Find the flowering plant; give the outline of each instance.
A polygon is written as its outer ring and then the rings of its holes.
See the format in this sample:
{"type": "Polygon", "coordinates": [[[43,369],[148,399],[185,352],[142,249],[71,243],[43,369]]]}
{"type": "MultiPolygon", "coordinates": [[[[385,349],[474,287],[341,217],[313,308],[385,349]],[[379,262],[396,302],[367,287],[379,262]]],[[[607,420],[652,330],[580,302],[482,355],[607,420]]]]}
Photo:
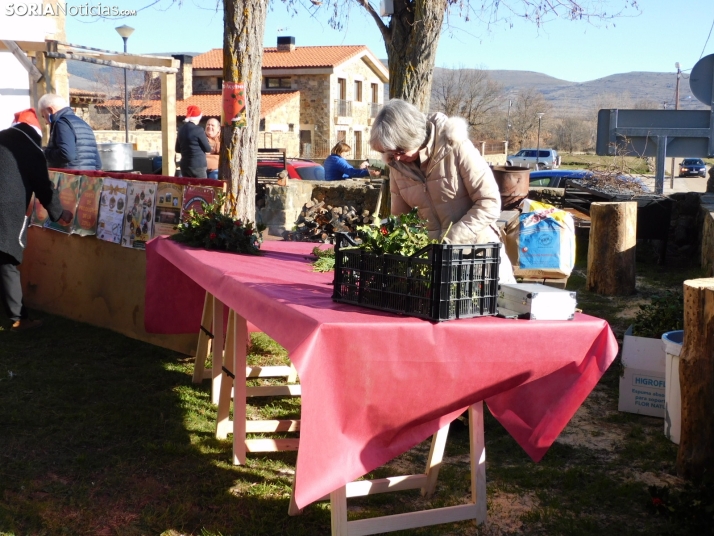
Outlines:
{"type": "Polygon", "coordinates": [[[227,214],[226,202],[228,198],[223,194],[219,194],[213,203],[203,205],[203,213],[193,210],[189,211],[184,221],[177,226],[178,232],[169,237],[173,240],[194,247],[223,250],[237,253],[260,254],[261,233],[266,227],[262,225],[256,226],[251,222],[233,218],[227,214]]]}
{"type": "Polygon", "coordinates": [[[357,235],[362,240],[361,248],[377,254],[390,254],[410,256],[428,245],[438,243],[438,241],[429,238],[426,226],[426,221],[419,219],[416,207],[408,213],[397,216],[389,216],[386,222],[378,226],[368,225],[356,227],[357,235]]]}

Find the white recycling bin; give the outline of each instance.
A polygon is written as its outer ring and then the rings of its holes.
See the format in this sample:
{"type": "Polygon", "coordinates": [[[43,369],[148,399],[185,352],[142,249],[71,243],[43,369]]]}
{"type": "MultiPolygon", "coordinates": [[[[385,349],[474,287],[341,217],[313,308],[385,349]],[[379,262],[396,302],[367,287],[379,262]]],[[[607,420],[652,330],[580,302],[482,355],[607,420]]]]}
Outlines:
{"type": "Polygon", "coordinates": [[[681,431],[681,395],[679,377],[679,357],[683,342],[684,330],[677,330],[664,333],[662,339],[666,357],[665,382],[665,408],[664,431],[666,437],[676,444],[679,444],[681,431]]]}

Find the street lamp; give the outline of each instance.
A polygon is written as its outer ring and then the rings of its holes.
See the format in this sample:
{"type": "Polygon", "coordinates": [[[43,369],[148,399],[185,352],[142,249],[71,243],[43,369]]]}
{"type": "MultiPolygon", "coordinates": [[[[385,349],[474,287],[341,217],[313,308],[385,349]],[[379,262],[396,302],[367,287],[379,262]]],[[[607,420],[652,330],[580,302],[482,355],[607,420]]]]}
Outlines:
{"type": "Polygon", "coordinates": [[[539,152],[540,144],[541,123],[542,117],[546,114],[542,113],[537,113],[538,118],[538,122],[537,145],[537,153],[535,166],[537,171],[539,168],[539,160],[540,150],[539,152]]]}
{"type": "MultiPolygon", "coordinates": [[[[129,141],[128,106],[129,101],[128,96],[127,71],[128,69],[124,68],[124,108],[125,130],[125,142],[128,143],[129,141]]],[[[123,25],[116,28],[117,33],[122,37],[124,45],[124,53],[127,54],[127,42],[130,35],[134,32],[134,28],[124,25],[123,25]]]]}

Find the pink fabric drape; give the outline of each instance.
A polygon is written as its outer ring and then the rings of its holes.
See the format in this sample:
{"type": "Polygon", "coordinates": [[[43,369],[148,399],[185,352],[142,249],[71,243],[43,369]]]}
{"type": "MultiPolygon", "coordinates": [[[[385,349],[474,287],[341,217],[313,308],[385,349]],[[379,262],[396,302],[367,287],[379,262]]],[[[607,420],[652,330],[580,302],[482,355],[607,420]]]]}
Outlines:
{"type": "Polygon", "coordinates": [[[264,256],[250,256],[188,248],[162,237],[147,243],[146,331],[161,333],[197,332],[205,290],[212,294],[286,348],[299,373],[302,390],[301,428],[296,477],[296,502],[300,508],[372,470],[419,443],[460,414],[470,404],[485,399],[491,411],[534,461],[539,461],[617,355],[617,344],[606,321],[578,313],[574,321],[526,321],[486,317],[435,323],[332,302],[332,274],[313,273],[307,259],[314,244],[286,242],[264,242],[264,256]]]}

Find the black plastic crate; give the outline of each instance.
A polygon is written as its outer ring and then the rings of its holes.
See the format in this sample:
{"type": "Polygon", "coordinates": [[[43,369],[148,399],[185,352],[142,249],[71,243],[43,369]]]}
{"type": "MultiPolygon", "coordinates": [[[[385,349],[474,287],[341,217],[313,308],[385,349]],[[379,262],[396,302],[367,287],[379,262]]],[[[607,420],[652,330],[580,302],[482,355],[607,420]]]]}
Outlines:
{"type": "Polygon", "coordinates": [[[497,298],[500,243],[474,245],[430,245],[410,257],[395,255],[379,255],[356,248],[343,248],[352,241],[343,234],[337,233],[335,247],[335,272],[333,301],[350,304],[437,321],[493,315],[497,313],[497,298]]]}

